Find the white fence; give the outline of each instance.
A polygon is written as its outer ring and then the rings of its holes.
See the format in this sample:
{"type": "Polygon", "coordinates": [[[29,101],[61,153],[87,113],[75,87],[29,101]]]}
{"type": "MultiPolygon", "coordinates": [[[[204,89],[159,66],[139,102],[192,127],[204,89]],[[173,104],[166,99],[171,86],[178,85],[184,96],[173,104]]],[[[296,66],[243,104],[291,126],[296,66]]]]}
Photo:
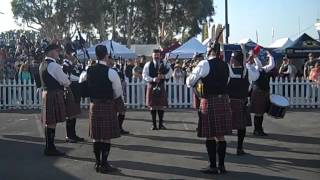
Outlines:
{"type": "MultiPolygon", "coordinates": [[[[270,93],[277,94],[287,97],[290,103],[290,108],[320,108],[320,88],[315,86],[307,80],[301,79],[293,79],[289,80],[287,79],[278,78],[270,81],[271,88],[270,93]]],[[[40,109],[41,105],[41,91],[37,90],[34,82],[22,82],[14,80],[4,80],[0,82],[0,109],[4,110],[11,109],[40,109]]],[[[192,108],[192,89],[187,88],[183,81],[178,82],[174,81],[170,81],[165,84],[167,89],[169,108],[192,108]]],[[[133,82],[127,82],[125,91],[126,93],[125,100],[128,108],[133,109],[145,109],[145,104],[146,82],[133,80],[133,82]]],[[[82,108],[88,108],[89,99],[83,99],[81,103],[82,108]]]]}

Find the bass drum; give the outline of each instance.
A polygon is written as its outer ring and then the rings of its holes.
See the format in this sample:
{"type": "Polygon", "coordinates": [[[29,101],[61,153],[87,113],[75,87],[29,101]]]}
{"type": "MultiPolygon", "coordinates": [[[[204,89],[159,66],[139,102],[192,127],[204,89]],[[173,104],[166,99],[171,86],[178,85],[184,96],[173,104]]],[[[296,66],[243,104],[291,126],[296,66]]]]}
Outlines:
{"type": "Polygon", "coordinates": [[[271,95],[270,96],[270,105],[267,113],[274,118],[278,119],[283,118],[284,118],[286,110],[286,109],[289,105],[289,101],[284,97],[279,95],[275,95],[273,94],[271,95]]]}

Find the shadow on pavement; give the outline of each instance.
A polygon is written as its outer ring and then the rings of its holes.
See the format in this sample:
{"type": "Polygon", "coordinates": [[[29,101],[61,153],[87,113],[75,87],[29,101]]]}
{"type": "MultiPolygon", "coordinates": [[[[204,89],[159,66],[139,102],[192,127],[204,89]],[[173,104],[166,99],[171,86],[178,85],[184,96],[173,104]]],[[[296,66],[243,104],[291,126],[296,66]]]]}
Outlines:
{"type": "MultiPolygon", "coordinates": [[[[1,147],[0,156],[0,169],[1,179],[6,180],[34,179],[42,179],[49,180],[53,179],[66,180],[78,180],[78,178],[66,173],[55,166],[55,162],[60,158],[56,157],[47,157],[43,155],[43,145],[25,142],[17,142],[8,140],[0,139],[0,149],[1,147]]],[[[70,150],[65,148],[59,148],[66,152],[66,151],[70,150]]]]}
{"type": "MultiPolygon", "coordinates": [[[[264,136],[263,139],[268,139],[278,141],[288,142],[293,143],[310,144],[320,144],[320,138],[314,137],[302,136],[290,135],[284,134],[268,133],[268,136],[264,136]]],[[[252,138],[256,136],[254,136],[248,135],[250,136],[247,136],[252,138]]]]}
{"type": "Polygon", "coordinates": [[[183,143],[200,144],[204,144],[205,142],[205,141],[199,138],[199,139],[184,138],[180,137],[161,136],[147,135],[143,135],[131,134],[133,135],[128,135],[130,136],[138,138],[142,138],[158,141],[167,141],[172,142],[183,143]]]}
{"type": "MultiPolygon", "coordinates": [[[[194,122],[178,121],[166,120],[166,117],[164,120],[165,125],[166,124],[184,124],[182,123],[186,124],[195,125],[198,123],[194,122]]],[[[150,116],[150,119],[133,118],[127,117],[126,117],[126,120],[131,121],[147,122],[150,123],[151,126],[152,121],[150,116]]]]}
{"type": "MultiPolygon", "coordinates": [[[[154,164],[141,162],[125,161],[113,161],[113,162],[117,167],[134,170],[147,171],[155,173],[162,173],[175,175],[186,176],[190,177],[190,179],[193,178],[214,179],[212,178],[219,179],[224,179],[222,180],[228,179],[232,180],[237,179],[251,179],[268,180],[272,179],[273,180],[291,180],[290,178],[286,178],[273,176],[269,176],[252,173],[246,172],[239,172],[229,171],[229,173],[224,175],[209,175],[203,174],[198,170],[192,169],[173,166],[161,165],[154,164]]],[[[201,168],[203,167],[199,167],[199,169],[201,168]]],[[[187,164],[186,167],[188,166],[187,164]]]]}
{"type": "Polygon", "coordinates": [[[178,149],[165,148],[161,147],[157,147],[141,145],[125,145],[113,144],[113,146],[119,148],[123,150],[132,151],[143,152],[147,152],[163,154],[167,154],[183,156],[187,156],[206,157],[206,153],[191,151],[184,150],[178,149]]]}
{"type": "MultiPolygon", "coordinates": [[[[320,155],[320,153],[312,152],[300,151],[292,150],[291,148],[276,146],[257,144],[248,142],[244,142],[244,149],[258,151],[267,151],[281,152],[279,151],[288,152],[301,154],[308,155],[320,155]]],[[[237,147],[237,142],[235,141],[229,141],[228,143],[228,147],[235,148],[237,147]]]]}
{"type": "MultiPolygon", "coordinates": [[[[2,137],[10,139],[20,140],[34,142],[39,143],[43,143],[43,144],[45,143],[45,139],[40,137],[36,137],[21,135],[10,135],[12,134],[8,135],[4,134],[3,136],[2,134],[2,137]]],[[[55,143],[57,144],[61,143],[65,143],[65,141],[57,139],[55,139],[55,143]]]]}

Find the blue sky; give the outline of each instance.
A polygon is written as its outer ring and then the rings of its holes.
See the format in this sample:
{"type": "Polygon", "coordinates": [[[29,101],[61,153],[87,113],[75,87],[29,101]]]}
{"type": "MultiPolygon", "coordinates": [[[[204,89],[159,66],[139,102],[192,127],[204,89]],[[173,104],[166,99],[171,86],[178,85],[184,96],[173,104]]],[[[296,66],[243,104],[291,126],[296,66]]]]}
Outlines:
{"type": "MultiPolygon", "coordinates": [[[[300,20],[300,27],[301,33],[305,32],[315,38],[319,38],[314,26],[317,18],[320,18],[320,0],[228,0],[230,32],[229,42],[237,42],[242,39],[246,38],[250,38],[256,42],[256,30],[258,33],[258,39],[260,44],[264,45],[268,45],[272,43],[272,28],[274,28],[274,39],[277,39],[285,37],[289,37],[294,40],[299,34],[299,18],[300,20]]],[[[15,24],[11,10],[10,0],[1,0],[0,12],[6,13],[4,14],[0,14],[0,32],[16,28],[23,28],[23,26],[19,26],[15,24]]],[[[225,9],[224,4],[225,0],[214,0],[214,4],[216,12],[214,19],[215,23],[219,23],[224,24],[225,20],[225,9]]]]}
{"type": "MultiPolygon", "coordinates": [[[[228,9],[230,29],[230,33],[229,42],[237,42],[241,39],[246,38],[250,38],[256,42],[256,30],[258,33],[258,39],[260,44],[264,45],[268,45],[272,43],[272,28],[274,28],[274,39],[280,39],[278,38],[288,37],[294,40],[299,34],[299,18],[300,20],[300,29],[302,34],[304,32],[315,38],[319,39],[314,26],[317,18],[320,18],[320,0],[228,0],[228,9]]],[[[214,0],[214,4],[216,12],[214,18],[214,22],[224,24],[225,22],[225,0],[214,0]]]]}

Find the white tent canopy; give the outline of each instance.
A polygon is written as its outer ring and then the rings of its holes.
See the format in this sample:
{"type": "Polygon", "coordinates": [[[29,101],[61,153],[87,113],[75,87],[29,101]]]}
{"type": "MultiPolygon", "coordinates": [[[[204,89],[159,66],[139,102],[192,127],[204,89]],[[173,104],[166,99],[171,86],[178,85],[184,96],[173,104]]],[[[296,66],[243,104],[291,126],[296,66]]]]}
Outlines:
{"type": "Polygon", "coordinates": [[[179,59],[188,58],[192,58],[194,54],[195,53],[199,54],[207,52],[206,51],[206,47],[201,43],[194,37],[193,37],[178,48],[175,50],[171,52],[166,54],[169,58],[175,58],[178,56],[179,59]]]}
{"type": "Polygon", "coordinates": [[[283,38],[279,39],[275,41],[267,47],[271,48],[280,48],[285,49],[285,48],[290,46],[293,42],[290,38],[283,38]]]}
{"type": "MultiPolygon", "coordinates": [[[[114,41],[112,41],[112,43],[113,51],[111,48],[111,40],[106,40],[104,41],[88,48],[87,49],[90,58],[96,58],[95,51],[95,47],[98,45],[104,45],[107,47],[108,51],[109,54],[111,50],[112,56],[117,58],[121,57],[125,59],[129,59],[137,57],[137,55],[131,50],[126,47],[127,46],[121,45],[121,44],[114,41]]],[[[79,59],[83,59],[84,57],[83,51],[82,50],[78,50],[77,55],[79,59]]]]}
{"type": "Polygon", "coordinates": [[[245,38],[240,40],[239,40],[237,44],[243,44],[252,43],[256,43],[249,38],[245,38]]]}

